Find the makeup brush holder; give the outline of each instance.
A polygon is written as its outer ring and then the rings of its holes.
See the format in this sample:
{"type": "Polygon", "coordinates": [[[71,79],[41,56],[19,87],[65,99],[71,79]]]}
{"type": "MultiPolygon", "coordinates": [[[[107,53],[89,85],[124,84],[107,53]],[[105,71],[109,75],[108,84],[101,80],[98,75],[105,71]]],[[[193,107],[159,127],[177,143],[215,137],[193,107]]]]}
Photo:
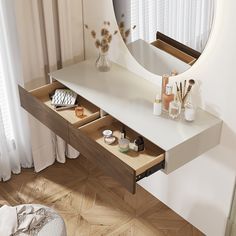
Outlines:
{"type": "Polygon", "coordinates": [[[186,102],[188,98],[188,94],[182,101],[181,104],[181,108],[184,109],[185,109],[186,102]]]}

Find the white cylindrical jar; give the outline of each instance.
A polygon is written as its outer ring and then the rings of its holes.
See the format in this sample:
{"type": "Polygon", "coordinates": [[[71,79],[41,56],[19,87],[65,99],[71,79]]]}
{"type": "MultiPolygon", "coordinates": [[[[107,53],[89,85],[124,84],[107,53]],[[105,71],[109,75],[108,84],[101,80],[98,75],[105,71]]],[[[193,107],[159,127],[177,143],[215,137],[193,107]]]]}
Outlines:
{"type": "Polygon", "coordinates": [[[184,116],[186,121],[191,122],[195,120],[196,112],[196,111],[192,103],[188,102],[185,106],[184,116]]]}
{"type": "Polygon", "coordinates": [[[153,114],[157,116],[160,116],[162,112],[162,103],[161,96],[158,94],[156,97],[156,98],[153,105],[153,114]]]}

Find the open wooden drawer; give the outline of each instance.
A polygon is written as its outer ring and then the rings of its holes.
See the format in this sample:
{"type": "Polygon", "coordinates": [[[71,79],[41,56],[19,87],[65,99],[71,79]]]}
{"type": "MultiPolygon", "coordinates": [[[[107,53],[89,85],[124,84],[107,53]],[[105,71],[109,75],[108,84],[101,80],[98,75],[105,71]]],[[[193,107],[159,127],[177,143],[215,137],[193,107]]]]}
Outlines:
{"type": "MultiPolygon", "coordinates": [[[[136,152],[131,150],[127,153],[121,153],[118,149],[118,141],[123,124],[116,120],[109,115],[99,119],[79,128],[75,128],[74,126],[70,126],[69,135],[70,144],[77,149],[91,161],[95,163],[108,174],[118,181],[131,192],[135,194],[136,186],[136,182],[141,179],[148,176],[164,167],[164,151],[149,141],[144,138],[145,146],[145,150],[141,152],[136,152]],[[106,144],[103,139],[102,130],[109,129],[113,131],[113,135],[117,138],[115,143],[111,145],[106,144]]],[[[126,126],[127,137],[131,142],[140,135],[126,126]]]]}
{"type": "MultiPolygon", "coordinates": [[[[102,133],[103,129],[111,129],[118,140],[122,124],[110,116],[109,115],[102,118],[100,118],[100,109],[83,98],[79,96],[78,100],[80,105],[84,107],[86,116],[81,119],[75,116],[74,109],[61,111],[56,111],[51,104],[50,95],[56,88],[66,88],[58,82],[54,82],[29,92],[19,86],[20,99],[22,107],[50,129],[76,149],[83,155],[102,169],[106,173],[118,181],[128,190],[132,193],[135,193],[137,181],[163,168],[164,168],[164,151],[149,141],[145,139],[145,150],[141,152],[130,151],[125,154],[118,151],[118,141],[112,145],[108,145],[104,143],[102,133]]],[[[127,127],[126,130],[128,138],[132,141],[139,136],[137,133],[127,127]]]]}
{"type": "Polygon", "coordinates": [[[100,117],[100,109],[85,99],[79,96],[77,99],[80,105],[84,107],[84,114],[85,114],[83,118],[78,118],[75,114],[74,108],[66,110],[60,111],[56,111],[54,107],[51,104],[50,94],[57,89],[66,87],[58,82],[54,82],[54,83],[43,86],[34,90],[28,92],[20,86],[19,87],[20,98],[22,107],[59,136],[68,142],[69,141],[68,136],[69,138],[68,131],[68,123],[72,125],[76,125],[78,127],[90,122],[100,117]]]}

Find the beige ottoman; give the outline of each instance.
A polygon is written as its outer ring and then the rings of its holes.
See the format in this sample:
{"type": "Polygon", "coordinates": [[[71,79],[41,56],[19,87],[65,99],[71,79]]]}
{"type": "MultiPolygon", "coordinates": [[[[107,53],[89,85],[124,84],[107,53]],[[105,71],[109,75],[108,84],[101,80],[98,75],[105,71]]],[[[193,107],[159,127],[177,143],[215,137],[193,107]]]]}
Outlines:
{"type": "Polygon", "coordinates": [[[57,212],[52,209],[45,206],[39,205],[37,205],[45,208],[52,212],[53,216],[54,214],[54,219],[49,222],[42,228],[38,234],[38,236],[50,236],[48,235],[57,236],[67,236],[65,224],[63,219],[57,212]]]}

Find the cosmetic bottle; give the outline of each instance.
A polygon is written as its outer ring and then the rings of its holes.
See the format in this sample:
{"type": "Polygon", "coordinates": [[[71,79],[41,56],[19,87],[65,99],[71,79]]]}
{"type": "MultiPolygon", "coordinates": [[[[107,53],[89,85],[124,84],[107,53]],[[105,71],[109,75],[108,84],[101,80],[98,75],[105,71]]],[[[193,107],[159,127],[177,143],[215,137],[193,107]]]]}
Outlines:
{"type": "Polygon", "coordinates": [[[161,100],[163,100],[163,94],[165,93],[166,87],[166,86],[169,82],[169,75],[168,74],[164,74],[162,77],[162,89],[161,96],[161,100]]]}
{"type": "Polygon", "coordinates": [[[125,126],[122,126],[121,134],[120,135],[120,139],[125,139],[126,137],[126,135],[125,126]]]}
{"type": "Polygon", "coordinates": [[[171,84],[167,84],[166,86],[165,93],[163,95],[162,104],[163,110],[168,112],[169,111],[169,107],[170,101],[171,103],[174,99],[174,94],[172,92],[172,88],[173,88],[171,84]]]}
{"type": "Polygon", "coordinates": [[[179,100],[178,101],[177,97],[176,95],[174,100],[170,102],[169,107],[169,117],[173,119],[175,119],[179,118],[181,111],[181,104],[179,100]]]}
{"type": "Polygon", "coordinates": [[[142,136],[139,136],[138,138],[134,140],[134,144],[138,147],[138,152],[145,150],[144,149],[144,141],[142,136]]]}
{"type": "Polygon", "coordinates": [[[153,114],[157,116],[160,116],[162,112],[162,105],[161,96],[158,94],[156,97],[156,98],[153,105],[153,114]]]}

